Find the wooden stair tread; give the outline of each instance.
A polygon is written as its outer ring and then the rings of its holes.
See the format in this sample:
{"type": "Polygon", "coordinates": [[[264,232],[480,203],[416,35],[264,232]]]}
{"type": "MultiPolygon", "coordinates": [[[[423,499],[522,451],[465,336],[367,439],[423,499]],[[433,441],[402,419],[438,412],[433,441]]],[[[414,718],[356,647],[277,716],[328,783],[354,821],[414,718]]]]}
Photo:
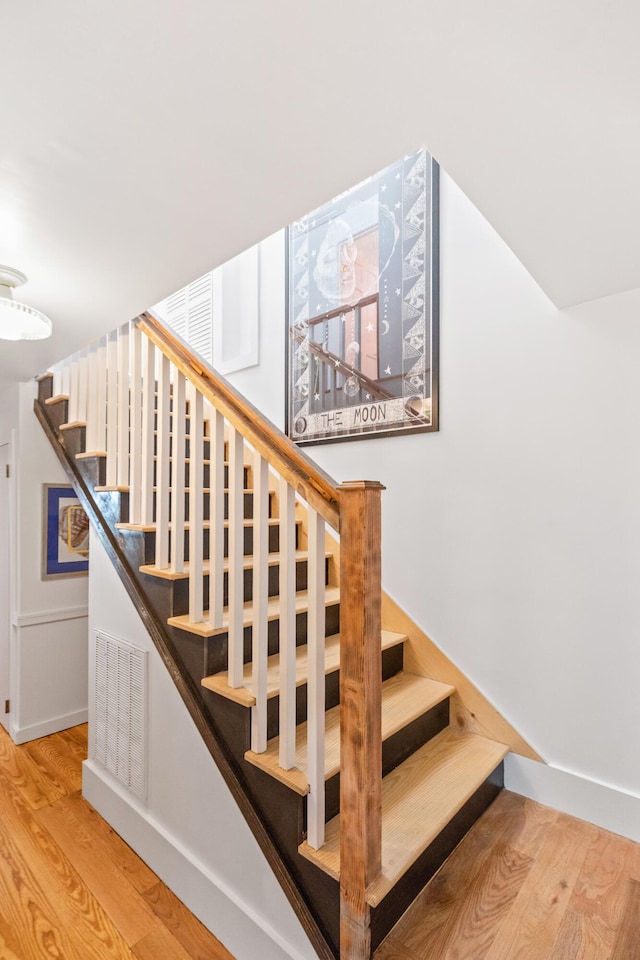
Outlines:
{"type": "MultiPolygon", "coordinates": [[[[189,578],[189,562],[184,565],[184,572],[176,572],[168,568],[160,568],[153,564],[146,564],[139,567],[140,572],[161,579],[174,581],[189,578]]],[[[267,554],[268,566],[278,566],[281,561],[281,553],[276,552],[267,554]]],[[[253,569],[254,561],[253,555],[244,555],[243,560],[243,569],[253,569]]],[[[308,560],[308,552],[299,550],[295,554],[296,563],[308,560]]],[[[210,561],[203,561],[202,574],[210,574],[210,561]]],[[[228,558],[224,558],[223,570],[228,571],[228,558]]],[[[325,552],[325,559],[332,558],[332,552],[325,552]]]]}
{"type": "MultiPolygon", "coordinates": [[[[245,494],[254,494],[254,489],[250,487],[245,487],[242,492],[245,494]]],[[[205,494],[209,494],[213,491],[211,487],[202,487],[201,492],[205,494]]],[[[191,493],[191,486],[185,486],[182,488],[184,493],[191,493]]],[[[268,493],[270,498],[274,498],[276,491],[274,490],[269,490],[268,493]]],[[[224,488],[224,493],[228,494],[231,490],[227,487],[224,488]]],[[[155,484],[152,488],[154,493],[157,493],[157,487],[155,484]]]]}
{"type": "Polygon", "coordinates": [[[88,451],[86,452],[82,452],[75,454],[75,459],[105,458],[108,456],[107,451],[88,451]]]}
{"type": "MultiPolygon", "coordinates": [[[[366,899],[370,906],[377,907],[399,879],[428,847],[510,751],[507,746],[477,735],[461,733],[449,727],[432,739],[386,776],[382,782],[382,873],[367,889],[366,899]]],[[[327,823],[324,845],[317,852],[305,842],[298,848],[301,854],[335,879],[340,880],[340,815],[327,823]]]]}
{"type": "MultiPolygon", "coordinates": [[[[382,740],[386,740],[454,693],[455,687],[402,671],[383,682],[382,688],[382,740]]],[[[246,760],[303,795],[308,794],[309,786],[307,776],[307,723],[303,722],[296,727],[296,764],[291,770],[285,770],[279,766],[279,736],[268,742],[266,751],[259,754],[249,750],[245,755],[246,760]]],[[[336,705],[325,714],[325,781],[337,774],[340,768],[340,706],[336,705]]]]}
{"type": "MultiPolygon", "coordinates": [[[[156,528],[155,523],[147,524],[139,524],[124,522],[117,522],[115,525],[116,529],[143,532],[155,532],[156,528]]],[[[251,518],[245,518],[242,523],[246,527],[253,526],[255,521],[251,518]]],[[[267,520],[269,526],[280,524],[280,518],[276,517],[267,520]]],[[[203,521],[201,525],[205,530],[211,528],[211,521],[203,521]]],[[[184,522],[185,529],[188,530],[190,526],[189,520],[184,522]]],[[[168,525],[169,530],[173,528],[173,524],[171,521],[168,525]]],[[[228,527],[229,521],[225,519],[224,526],[228,527]]],[[[296,524],[300,525],[302,521],[296,518],[296,524]]]]}
{"type": "MultiPolygon", "coordinates": [[[[251,676],[252,664],[248,663],[244,665],[243,678],[243,686],[236,688],[229,687],[227,670],[204,678],[201,682],[204,687],[244,706],[250,707],[256,704],[255,698],[251,690],[251,676]]],[[[338,670],[340,661],[340,635],[336,634],[325,638],[325,675],[338,670]]],[[[267,659],[267,695],[270,699],[278,694],[280,687],[280,675],[279,654],[274,654],[267,659]]],[[[307,682],[307,645],[296,646],[296,687],[307,682]]],[[[402,642],[406,639],[405,635],[386,630],[381,630],[381,650],[385,650],[402,642]]]]}
{"type": "MultiPolygon", "coordinates": [[[[210,441],[212,438],[208,432],[204,432],[199,439],[206,441],[210,441]]],[[[184,437],[185,440],[192,439],[193,437],[190,433],[185,430],[184,437]]],[[[161,431],[154,429],[153,434],[154,437],[157,437],[161,435],[161,431]]],[[[170,429],[169,433],[166,435],[172,438],[176,435],[173,430],[170,429]]],[[[207,420],[204,421],[205,426],[209,425],[207,420]]],[[[188,415],[186,419],[189,419],[188,415]]]]}
{"type": "Polygon", "coordinates": [[[72,422],[68,422],[60,425],[59,430],[61,431],[65,431],[80,427],[86,427],[86,421],[74,421],[72,422]]]}
{"type": "MultiPolygon", "coordinates": [[[[221,627],[214,627],[210,620],[205,620],[199,623],[192,623],[187,615],[169,618],[168,623],[169,625],[203,637],[210,637],[228,632],[228,610],[225,608],[221,627]]],[[[267,606],[267,617],[269,621],[278,619],[280,611],[280,596],[269,598],[267,606]]],[[[295,605],[296,613],[305,612],[309,604],[307,591],[298,591],[295,596],[295,605]]],[[[325,606],[339,603],[339,587],[325,587],[325,606]]],[[[248,601],[243,604],[243,626],[251,626],[253,617],[253,601],[248,601]]]]}
{"type": "Polygon", "coordinates": [[[53,396],[45,400],[45,405],[53,405],[64,401],[68,401],[70,399],[69,395],[61,394],[59,395],[53,396]]]}

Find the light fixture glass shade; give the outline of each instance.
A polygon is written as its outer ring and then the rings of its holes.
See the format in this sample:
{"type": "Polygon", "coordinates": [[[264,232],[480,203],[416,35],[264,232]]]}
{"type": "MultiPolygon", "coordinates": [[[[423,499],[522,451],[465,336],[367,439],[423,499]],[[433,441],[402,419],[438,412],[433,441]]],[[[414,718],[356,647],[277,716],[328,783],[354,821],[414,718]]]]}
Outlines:
{"type": "Polygon", "coordinates": [[[52,333],[52,323],[46,316],[34,308],[12,299],[0,297],[0,339],[16,341],[23,340],[38,340],[48,338],[52,333]]]}
{"type": "Polygon", "coordinates": [[[27,278],[23,273],[8,266],[0,265],[0,339],[16,341],[23,340],[35,340],[44,339],[52,335],[52,323],[46,316],[39,311],[21,302],[13,300],[13,289],[23,284],[27,278]]]}

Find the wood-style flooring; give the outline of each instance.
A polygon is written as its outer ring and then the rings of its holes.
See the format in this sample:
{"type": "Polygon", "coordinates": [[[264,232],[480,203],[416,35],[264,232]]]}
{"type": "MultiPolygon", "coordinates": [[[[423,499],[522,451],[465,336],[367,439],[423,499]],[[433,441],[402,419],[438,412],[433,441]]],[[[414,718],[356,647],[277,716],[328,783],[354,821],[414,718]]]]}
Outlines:
{"type": "Polygon", "coordinates": [[[640,845],[633,842],[504,790],[473,828],[374,955],[376,960],[640,960],[640,845]]]}
{"type": "MultiPolygon", "coordinates": [[[[86,757],[87,731],[84,725],[17,747],[0,727],[0,960],[233,960],[231,954],[197,920],[81,796],[81,761],[86,757]]],[[[640,960],[640,845],[505,791],[481,818],[377,951],[374,960],[640,960]]]]}
{"type": "Polygon", "coordinates": [[[87,730],[85,725],[16,747],[0,726],[0,960],[136,960],[233,960],[232,956],[186,908],[81,796],[81,764],[87,753],[87,730]]]}

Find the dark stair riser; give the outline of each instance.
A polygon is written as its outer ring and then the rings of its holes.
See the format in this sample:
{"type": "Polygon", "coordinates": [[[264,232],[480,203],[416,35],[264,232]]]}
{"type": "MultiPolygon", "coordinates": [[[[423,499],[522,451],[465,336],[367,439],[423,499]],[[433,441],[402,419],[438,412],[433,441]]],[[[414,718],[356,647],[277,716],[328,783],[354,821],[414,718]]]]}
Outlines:
{"type": "MultiPolygon", "coordinates": [[[[243,505],[243,513],[244,519],[253,519],[254,513],[254,493],[245,491],[243,495],[244,500],[243,505]]],[[[206,522],[211,519],[210,510],[210,492],[203,492],[203,520],[206,522]]],[[[190,500],[190,492],[184,493],[184,508],[185,518],[189,518],[190,500]]],[[[224,519],[228,521],[229,513],[229,495],[226,490],[224,493],[224,519]]],[[[270,492],[268,500],[268,518],[273,518],[273,511],[274,495],[270,492]]],[[[157,498],[154,492],[153,503],[153,519],[155,523],[156,502],[157,498]]],[[[169,497],[169,509],[171,510],[172,497],[170,492],[169,497]]]]}
{"type": "MultiPolygon", "coordinates": [[[[270,524],[268,528],[268,553],[278,553],[280,548],[280,529],[279,524],[270,524]]],[[[254,529],[252,525],[248,525],[244,528],[243,539],[243,556],[253,556],[253,549],[254,529]]],[[[148,559],[143,562],[147,563],[153,563],[155,554],[155,531],[145,531],[146,545],[145,555],[148,559]]],[[[203,560],[209,560],[210,554],[210,532],[208,527],[203,530],[203,560]]],[[[228,528],[224,528],[223,556],[229,558],[228,528]]],[[[185,530],[185,561],[189,561],[189,533],[185,530]]],[[[298,550],[299,530],[299,523],[296,527],[295,546],[298,550]]],[[[168,541],[171,545],[171,533],[168,541]]],[[[122,522],[128,522],[124,517],[122,522]]]]}
{"type": "MultiPolygon", "coordinates": [[[[447,699],[422,715],[392,736],[385,739],[382,744],[382,777],[386,776],[409,756],[444,729],[449,724],[449,700],[447,699]]],[[[327,822],[338,814],[340,809],[340,775],[338,774],[325,782],[325,815],[327,822]]]]}
{"type": "MultiPolygon", "coordinates": [[[[214,662],[222,663],[221,670],[226,669],[227,657],[227,635],[221,638],[210,638],[206,641],[208,652],[206,659],[205,677],[219,671],[209,669],[214,662]],[[222,647],[218,648],[219,641],[222,640],[222,647]]],[[[384,681],[403,669],[403,644],[399,644],[382,651],[382,676],[384,681]]],[[[337,705],[340,699],[339,684],[339,671],[335,670],[325,674],[325,706],[327,710],[337,705]]],[[[279,734],[279,695],[269,698],[267,709],[267,735],[269,740],[279,734]]],[[[306,682],[296,686],[296,723],[305,722],[307,715],[307,696],[308,688],[306,682]]],[[[245,634],[245,663],[251,661],[250,634],[245,634]]],[[[274,638],[272,629],[270,639],[270,652],[277,653],[277,642],[273,645],[274,638]]],[[[306,634],[298,631],[298,643],[306,643],[306,634]]],[[[180,638],[176,638],[176,645],[180,647],[180,638]]],[[[209,696],[219,696],[211,692],[209,696]]]]}
{"type": "Polygon", "coordinates": [[[53,375],[45,375],[38,381],[38,388],[37,397],[40,403],[47,409],[45,405],[47,400],[53,396],[53,375]]]}
{"type": "MultiPolygon", "coordinates": [[[[203,465],[203,486],[208,489],[211,484],[211,464],[208,462],[203,465]]],[[[243,486],[245,490],[251,489],[252,485],[251,480],[251,468],[245,465],[244,469],[243,486]]],[[[191,473],[191,465],[189,462],[185,464],[185,477],[184,484],[187,489],[190,485],[191,473]]],[[[223,482],[226,490],[229,486],[229,465],[225,462],[223,482]]],[[[154,459],[154,487],[157,482],[157,459],[154,459]]],[[[173,470],[173,461],[171,461],[169,468],[169,484],[172,480],[173,470]]]]}
{"type": "Polygon", "coordinates": [[[60,431],[59,435],[61,444],[69,453],[74,458],[76,454],[85,452],[86,448],[86,428],[83,424],[64,431],[60,431]]]}
{"type": "MultiPolygon", "coordinates": [[[[187,580],[173,581],[173,616],[181,616],[188,614],[189,596],[189,586],[187,580]]],[[[280,569],[278,565],[273,564],[268,567],[268,597],[279,596],[280,569]]],[[[296,564],[296,591],[307,590],[307,571],[308,565],[306,560],[299,560],[296,564]]],[[[249,602],[253,600],[253,584],[254,572],[252,568],[243,570],[244,587],[243,602],[249,602]]],[[[223,605],[228,607],[228,574],[226,571],[223,575],[223,605]]],[[[203,576],[203,581],[205,596],[208,595],[209,583],[209,574],[203,576]]],[[[325,561],[325,584],[328,574],[328,561],[325,561]]]]}
{"type": "Polygon", "coordinates": [[[94,494],[95,501],[101,513],[108,521],[113,530],[116,523],[121,521],[123,513],[128,517],[129,507],[129,494],[116,491],[104,491],[95,493],[94,494]]]}
{"type": "MultiPolygon", "coordinates": [[[[253,493],[245,491],[243,495],[244,500],[243,505],[243,516],[245,520],[249,520],[253,519],[253,493]]],[[[203,499],[202,506],[202,518],[205,523],[211,521],[210,507],[210,493],[204,490],[202,494],[203,499]]],[[[190,494],[187,490],[184,494],[184,516],[185,522],[189,522],[190,500],[190,494]]],[[[152,500],[152,523],[156,523],[157,493],[154,489],[152,500]]],[[[223,520],[228,520],[228,491],[224,492],[223,520]]],[[[273,501],[273,494],[269,495],[268,519],[272,519],[273,501]]],[[[168,503],[169,515],[171,517],[172,509],[172,494],[169,489],[168,503]]],[[[123,518],[123,523],[128,521],[123,518]]]]}
{"type": "Polygon", "coordinates": [[[106,457],[95,457],[83,458],[77,461],[79,470],[84,479],[91,487],[106,485],[106,457]]]}
{"type": "Polygon", "coordinates": [[[50,421],[56,430],[59,430],[60,426],[68,422],[68,400],[61,400],[63,399],[55,401],[57,402],[47,404],[46,408],[50,421]]]}
{"type": "MultiPolygon", "coordinates": [[[[191,457],[191,439],[188,435],[185,440],[184,450],[178,451],[178,455],[190,459],[191,457]]],[[[210,460],[211,447],[209,438],[205,437],[203,443],[202,454],[204,460],[210,460]]],[[[168,456],[174,457],[174,439],[172,435],[169,439],[169,445],[168,456]]],[[[154,450],[153,448],[154,457],[157,457],[158,449],[157,436],[154,440],[154,450]]],[[[225,462],[227,459],[227,445],[225,442],[225,462]]]]}
{"type": "MultiPolygon", "coordinates": [[[[204,675],[211,675],[227,669],[227,657],[228,635],[224,633],[207,639],[207,663],[204,675]]],[[[325,628],[325,635],[329,636],[338,633],[340,628],[339,609],[339,604],[331,604],[326,607],[325,628]]],[[[270,656],[279,651],[279,620],[270,620],[268,626],[268,650],[270,656]]],[[[296,645],[306,644],[307,634],[307,613],[303,611],[296,614],[296,645]]],[[[252,627],[247,625],[244,629],[244,640],[245,662],[249,662],[251,658],[252,644],[252,627]]]]}

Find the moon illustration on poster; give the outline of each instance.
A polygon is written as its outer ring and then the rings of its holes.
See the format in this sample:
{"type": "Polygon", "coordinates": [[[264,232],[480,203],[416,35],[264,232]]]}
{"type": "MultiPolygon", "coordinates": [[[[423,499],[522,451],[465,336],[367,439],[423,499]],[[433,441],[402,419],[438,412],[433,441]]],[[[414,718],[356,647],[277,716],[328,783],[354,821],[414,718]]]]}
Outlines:
{"type": "Polygon", "coordinates": [[[387,319],[383,319],[382,322],[383,327],[382,336],[386,335],[389,331],[390,327],[389,321],[387,319]]]}
{"type": "Polygon", "coordinates": [[[347,396],[352,397],[356,396],[360,389],[360,384],[356,376],[351,376],[344,382],[344,391],[347,396]]]}

